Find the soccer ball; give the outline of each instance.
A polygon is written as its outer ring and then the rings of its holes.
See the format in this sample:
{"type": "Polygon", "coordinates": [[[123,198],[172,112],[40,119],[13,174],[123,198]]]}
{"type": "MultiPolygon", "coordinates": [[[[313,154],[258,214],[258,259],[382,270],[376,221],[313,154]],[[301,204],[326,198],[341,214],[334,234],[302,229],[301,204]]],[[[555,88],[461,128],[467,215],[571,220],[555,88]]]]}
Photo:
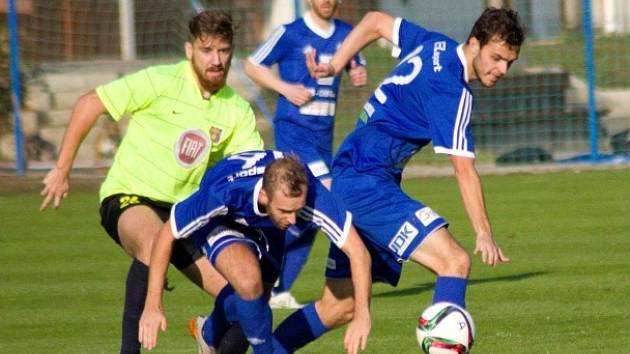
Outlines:
{"type": "Polygon", "coordinates": [[[465,354],[469,353],[474,341],[475,328],[471,315],[464,309],[452,303],[444,302],[439,302],[428,307],[422,314],[418,320],[418,324],[416,330],[417,339],[421,349],[427,354],[465,354]]]}

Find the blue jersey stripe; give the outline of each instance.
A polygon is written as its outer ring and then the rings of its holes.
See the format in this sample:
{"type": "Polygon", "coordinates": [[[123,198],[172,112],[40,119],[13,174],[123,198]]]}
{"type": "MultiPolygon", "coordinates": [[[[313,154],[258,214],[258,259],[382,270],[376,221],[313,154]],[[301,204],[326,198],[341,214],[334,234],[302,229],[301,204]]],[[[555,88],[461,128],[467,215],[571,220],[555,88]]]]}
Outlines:
{"type": "MultiPolygon", "coordinates": [[[[201,227],[207,224],[212,218],[228,214],[228,208],[224,205],[223,205],[216,208],[205,214],[198,217],[182,227],[180,229],[177,234],[174,233],[176,238],[184,238],[188,237],[192,233],[201,227]]],[[[175,209],[176,205],[173,208],[172,216],[176,215],[175,214],[175,209]]],[[[176,220],[174,219],[176,226],[176,220]]]]}
{"type": "Polygon", "coordinates": [[[465,115],[465,121],[462,127],[463,144],[462,149],[462,150],[467,151],[469,150],[468,146],[468,142],[466,134],[467,128],[469,126],[472,115],[473,97],[471,93],[467,90],[466,89],[467,95],[467,109],[465,115]]]}
{"type": "Polygon", "coordinates": [[[460,130],[461,134],[460,144],[458,150],[468,150],[468,140],[466,137],[466,129],[470,120],[470,116],[472,104],[472,97],[468,91],[464,89],[466,92],[466,104],[464,107],[464,111],[462,114],[462,118],[460,130]]]}
{"type": "Polygon", "coordinates": [[[344,232],[340,226],[338,225],[325,214],[317,209],[314,209],[306,205],[300,212],[301,217],[307,220],[312,218],[312,222],[319,226],[322,230],[338,247],[345,238],[344,236],[344,232]]]}
{"type": "Polygon", "coordinates": [[[472,97],[470,93],[464,87],[462,90],[462,95],[461,95],[456,119],[454,127],[453,136],[452,148],[455,150],[462,150],[467,151],[467,140],[465,135],[467,126],[470,120],[471,111],[472,103],[472,97]]]}
{"type": "Polygon", "coordinates": [[[462,112],[464,108],[463,108],[465,104],[465,89],[462,89],[462,94],[460,97],[458,108],[456,116],[456,120],[453,129],[452,148],[456,149],[459,139],[460,128],[462,112]]]}

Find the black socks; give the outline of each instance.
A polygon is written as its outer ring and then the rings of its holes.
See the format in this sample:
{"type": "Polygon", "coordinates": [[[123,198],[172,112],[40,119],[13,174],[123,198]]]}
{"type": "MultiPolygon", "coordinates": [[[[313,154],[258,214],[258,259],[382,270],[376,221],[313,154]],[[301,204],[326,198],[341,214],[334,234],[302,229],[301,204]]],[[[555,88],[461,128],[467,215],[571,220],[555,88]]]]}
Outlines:
{"type": "Polygon", "coordinates": [[[139,329],[138,324],[143,310],[148,284],[148,266],[139,261],[134,259],[129,269],[126,282],[124,309],[122,327],[122,333],[121,354],[140,354],[140,343],[138,340],[138,335],[139,329]]]}

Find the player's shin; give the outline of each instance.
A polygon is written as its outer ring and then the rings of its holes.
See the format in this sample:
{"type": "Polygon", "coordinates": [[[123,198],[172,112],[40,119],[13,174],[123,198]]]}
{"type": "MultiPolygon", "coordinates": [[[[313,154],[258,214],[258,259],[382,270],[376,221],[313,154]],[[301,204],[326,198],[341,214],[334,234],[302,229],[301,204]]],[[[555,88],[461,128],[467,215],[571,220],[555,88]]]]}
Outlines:
{"type": "Polygon", "coordinates": [[[147,292],[148,280],[148,266],[136,259],[134,259],[129,269],[126,282],[124,311],[122,325],[122,331],[121,354],[140,354],[140,343],[138,340],[139,320],[143,311],[147,292]]]}
{"type": "Polygon", "coordinates": [[[252,300],[246,300],[237,296],[236,303],[236,312],[238,316],[238,321],[250,344],[255,354],[269,354],[273,353],[272,340],[272,313],[267,300],[266,296],[262,295],[257,298],[252,300]]]}
{"type": "Polygon", "coordinates": [[[292,353],[318,338],[329,330],[321,320],[315,308],[315,303],[311,303],[301,309],[296,311],[284,320],[275,330],[273,336],[273,349],[274,354],[292,353]]]}
{"type": "Polygon", "coordinates": [[[217,347],[225,333],[230,326],[230,320],[234,321],[236,318],[236,295],[232,286],[228,284],[220,291],[216,299],[214,308],[210,315],[204,324],[201,332],[204,340],[209,346],[217,347]]]}

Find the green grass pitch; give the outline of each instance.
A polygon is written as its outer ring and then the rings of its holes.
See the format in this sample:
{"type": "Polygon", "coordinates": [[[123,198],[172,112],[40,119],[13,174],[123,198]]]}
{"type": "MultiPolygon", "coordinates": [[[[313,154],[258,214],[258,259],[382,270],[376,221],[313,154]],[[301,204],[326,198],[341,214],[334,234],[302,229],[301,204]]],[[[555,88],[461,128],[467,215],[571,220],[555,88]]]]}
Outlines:
{"type": "MultiPolygon", "coordinates": [[[[477,335],[473,353],[622,353],[630,346],[630,169],[604,171],[495,176],[484,176],[483,181],[496,239],[513,262],[493,268],[484,265],[475,257],[467,296],[468,308],[476,322],[477,335]]],[[[118,349],[124,282],[129,259],[105,234],[99,225],[96,187],[78,183],[60,210],[39,214],[39,186],[15,187],[15,179],[0,178],[0,353],[115,353],[118,349]]],[[[396,288],[378,284],[373,287],[373,327],[366,353],[419,353],[413,329],[418,315],[431,301],[434,277],[430,272],[414,264],[406,264],[400,285],[396,288]]],[[[155,353],[193,353],[197,349],[184,328],[188,317],[210,311],[213,301],[171,268],[169,278],[176,290],[165,295],[165,309],[169,322],[168,331],[161,334],[155,353]]],[[[473,248],[473,237],[453,178],[424,178],[405,180],[405,189],[431,206],[451,222],[451,230],[469,251],[473,248]]],[[[318,298],[322,287],[327,242],[320,236],[310,258],[294,289],[295,296],[303,302],[318,298]]],[[[330,333],[304,349],[301,353],[342,353],[343,328],[330,333]]],[[[290,311],[274,311],[276,323],[290,311]]]]}

